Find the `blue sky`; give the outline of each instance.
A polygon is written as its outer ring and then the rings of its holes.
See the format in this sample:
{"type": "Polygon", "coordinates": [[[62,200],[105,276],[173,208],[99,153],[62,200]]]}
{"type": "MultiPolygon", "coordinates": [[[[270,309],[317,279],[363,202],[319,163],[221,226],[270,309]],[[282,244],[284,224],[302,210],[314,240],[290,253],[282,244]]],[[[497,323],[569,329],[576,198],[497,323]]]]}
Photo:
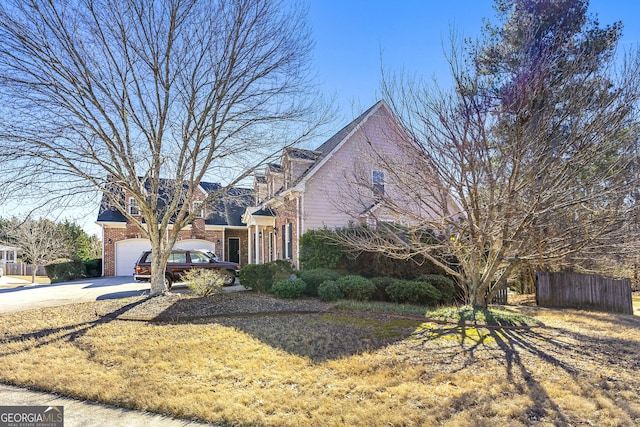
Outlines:
{"type": "MultiPolygon", "coordinates": [[[[495,22],[495,17],[492,0],[451,0],[447,1],[431,0],[309,0],[309,20],[315,41],[314,66],[317,70],[322,92],[328,95],[336,94],[343,125],[380,99],[381,66],[393,72],[403,71],[429,78],[435,75],[440,82],[447,83],[448,72],[443,49],[443,42],[447,43],[452,25],[464,36],[476,37],[479,33],[485,17],[495,22]]],[[[610,24],[621,19],[624,25],[622,47],[636,45],[640,40],[640,0],[591,0],[589,11],[596,14],[601,25],[610,24]]]]}
{"type": "MultiPolygon", "coordinates": [[[[315,43],[312,68],[317,72],[321,92],[328,97],[336,95],[338,117],[334,125],[335,132],[380,98],[381,66],[391,72],[404,72],[430,78],[435,75],[442,84],[447,82],[448,74],[443,47],[446,43],[452,26],[464,36],[473,37],[478,35],[483,24],[483,18],[494,20],[493,0],[485,0],[309,0],[309,21],[315,43]]],[[[640,40],[640,0],[591,0],[589,11],[597,14],[601,25],[609,24],[621,19],[625,25],[621,47],[636,46],[640,40]]],[[[67,219],[75,221],[91,234],[99,234],[99,227],[94,223],[98,206],[94,205],[68,213],[67,219]]],[[[23,214],[15,205],[9,206],[0,206],[0,217],[23,214]]]]}

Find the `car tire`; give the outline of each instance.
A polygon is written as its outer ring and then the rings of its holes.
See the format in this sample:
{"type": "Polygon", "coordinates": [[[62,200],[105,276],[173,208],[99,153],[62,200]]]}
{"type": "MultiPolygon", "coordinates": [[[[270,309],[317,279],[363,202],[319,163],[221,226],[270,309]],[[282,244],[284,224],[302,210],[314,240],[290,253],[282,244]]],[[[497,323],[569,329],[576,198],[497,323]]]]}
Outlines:
{"type": "Polygon", "coordinates": [[[229,271],[230,270],[226,270],[224,271],[225,275],[224,282],[223,281],[224,286],[230,286],[234,284],[235,282],[235,272],[229,271]]]}
{"type": "Polygon", "coordinates": [[[170,277],[167,273],[164,277],[164,282],[165,288],[167,291],[171,290],[173,282],[171,276],[170,277]]]}

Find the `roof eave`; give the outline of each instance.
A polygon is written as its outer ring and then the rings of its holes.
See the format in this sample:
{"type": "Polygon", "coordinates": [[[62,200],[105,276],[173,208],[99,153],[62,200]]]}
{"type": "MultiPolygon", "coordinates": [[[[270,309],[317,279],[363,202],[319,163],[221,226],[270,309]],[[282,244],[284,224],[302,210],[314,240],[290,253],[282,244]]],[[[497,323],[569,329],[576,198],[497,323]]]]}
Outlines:
{"type": "Polygon", "coordinates": [[[355,133],[359,131],[362,127],[370,118],[377,111],[384,106],[384,107],[388,108],[386,102],[380,101],[376,105],[350,132],[346,134],[334,148],[324,156],[313,166],[307,171],[296,185],[292,189],[300,186],[303,192],[307,182],[329,159],[333,157],[334,153],[345,144],[345,142],[351,138],[355,133]]]}

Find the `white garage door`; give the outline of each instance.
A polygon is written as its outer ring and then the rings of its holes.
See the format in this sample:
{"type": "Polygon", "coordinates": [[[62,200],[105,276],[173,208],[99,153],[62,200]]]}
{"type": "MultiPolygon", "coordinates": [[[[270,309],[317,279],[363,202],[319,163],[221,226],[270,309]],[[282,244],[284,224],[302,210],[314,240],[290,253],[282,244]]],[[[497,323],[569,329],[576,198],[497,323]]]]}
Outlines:
{"type": "Polygon", "coordinates": [[[150,250],[151,246],[149,240],[145,239],[127,239],[129,240],[118,241],[115,245],[115,276],[132,276],[134,273],[134,267],[136,262],[142,253],[147,250],[150,250]]]}
{"type": "Polygon", "coordinates": [[[189,239],[177,241],[173,248],[188,250],[194,249],[199,250],[208,250],[214,252],[215,250],[215,244],[209,241],[196,239],[189,239]]]}

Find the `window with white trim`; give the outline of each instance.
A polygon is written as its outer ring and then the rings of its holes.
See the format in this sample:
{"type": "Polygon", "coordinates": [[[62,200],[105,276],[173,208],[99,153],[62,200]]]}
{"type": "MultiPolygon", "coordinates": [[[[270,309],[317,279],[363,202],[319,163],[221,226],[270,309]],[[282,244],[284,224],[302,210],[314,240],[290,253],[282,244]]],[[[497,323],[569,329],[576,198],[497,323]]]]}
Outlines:
{"type": "Polygon", "coordinates": [[[195,218],[203,218],[204,216],[204,210],[202,202],[198,201],[196,201],[192,203],[192,211],[197,213],[196,214],[195,218]]]}
{"type": "Polygon", "coordinates": [[[139,216],[140,212],[138,203],[136,199],[132,197],[133,198],[129,198],[129,214],[133,216],[139,216]]]}
{"type": "Polygon", "coordinates": [[[372,183],[373,193],[374,197],[379,197],[383,196],[385,191],[384,187],[385,183],[385,176],[384,172],[380,171],[372,170],[372,183]]]}

